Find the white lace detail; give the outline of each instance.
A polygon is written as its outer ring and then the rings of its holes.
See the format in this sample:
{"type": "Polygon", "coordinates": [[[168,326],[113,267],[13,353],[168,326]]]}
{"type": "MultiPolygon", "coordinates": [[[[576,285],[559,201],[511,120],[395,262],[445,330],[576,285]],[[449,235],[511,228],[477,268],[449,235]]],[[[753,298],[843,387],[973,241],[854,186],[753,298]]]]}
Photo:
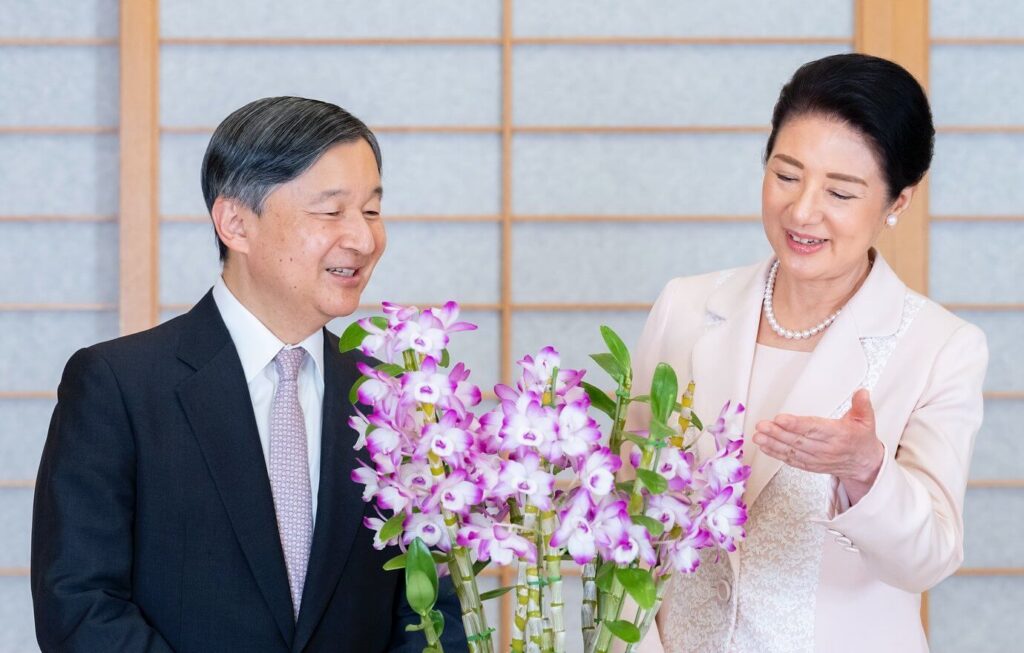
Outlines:
{"type": "Polygon", "coordinates": [[[703,549],[701,553],[701,564],[695,574],[685,575],[676,574],[669,581],[669,587],[658,620],[662,643],[667,653],[709,653],[721,650],[734,620],[736,605],[731,596],[733,574],[727,554],[710,549],[703,549]]]}
{"type": "MultiPolygon", "coordinates": [[[[724,552],[720,564],[714,564],[716,552],[703,551],[701,568],[695,575],[673,577],[659,620],[663,644],[667,653],[777,653],[813,652],[817,590],[825,530],[811,520],[826,519],[835,493],[833,477],[783,466],[767,485],[748,514],[747,539],[742,543],[737,587],[732,591],[733,573],[724,552]]],[[[900,340],[924,304],[924,297],[907,291],[899,327],[893,335],[861,339],[867,361],[867,370],[860,386],[872,391],[900,340]]],[[[829,415],[833,420],[848,412],[850,403],[849,397],[829,415]]]]}
{"type": "Polygon", "coordinates": [[[741,544],[740,569],[736,594],[738,602],[736,625],[727,651],[738,653],[797,653],[813,651],[816,598],[825,529],[810,520],[824,518],[831,491],[831,477],[783,465],[767,485],[750,510],[746,540],[741,544]]]}

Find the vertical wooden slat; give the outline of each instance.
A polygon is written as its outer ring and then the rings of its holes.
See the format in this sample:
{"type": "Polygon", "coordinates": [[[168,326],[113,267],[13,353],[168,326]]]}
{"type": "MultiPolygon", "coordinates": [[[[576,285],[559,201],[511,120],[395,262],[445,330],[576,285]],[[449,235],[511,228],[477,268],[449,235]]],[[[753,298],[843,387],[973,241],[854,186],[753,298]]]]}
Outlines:
{"type": "MultiPolygon", "coordinates": [[[[511,166],[513,109],[512,100],[512,33],[512,0],[502,0],[502,55],[501,86],[502,98],[501,121],[501,273],[500,304],[501,322],[500,377],[503,383],[511,383],[512,347],[512,309],[511,302],[512,266],[512,183],[511,166]]],[[[513,612],[512,593],[507,593],[500,598],[500,651],[506,651],[510,649],[513,612]]],[[[511,567],[500,569],[501,586],[511,585],[516,577],[511,567]]]]}
{"type": "MultiPolygon", "coordinates": [[[[929,78],[929,0],[858,0],[856,6],[855,46],[857,51],[886,58],[898,63],[912,73],[927,91],[929,78]]],[[[903,281],[911,288],[922,293],[927,292],[929,231],[929,201],[928,177],[919,186],[909,209],[901,217],[896,229],[886,230],[879,243],[879,249],[903,281]]]]}
{"type": "MultiPolygon", "coordinates": [[[[930,53],[929,0],[856,0],[855,46],[857,51],[890,59],[903,66],[928,90],[930,53]]],[[[927,176],[919,185],[910,208],[902,215],[898,226],[884,234],[879,244],[879,249],[903,281],[911,288],[922,293],[927,293],[929,233],[929,193],[927,176]]],[[[921,618],[926,634],[929,630],[928,593],[922,595],[921,618]]]]}
{"type": "Polygon", "coordinates": [[[119,230],[120,268],[120,330],[122,334],[133,333],[153,326],[158,321],[157,252],[158,225],[157,210],[158,106],[158,0],[120,0],[120,226],[119,230]]]}

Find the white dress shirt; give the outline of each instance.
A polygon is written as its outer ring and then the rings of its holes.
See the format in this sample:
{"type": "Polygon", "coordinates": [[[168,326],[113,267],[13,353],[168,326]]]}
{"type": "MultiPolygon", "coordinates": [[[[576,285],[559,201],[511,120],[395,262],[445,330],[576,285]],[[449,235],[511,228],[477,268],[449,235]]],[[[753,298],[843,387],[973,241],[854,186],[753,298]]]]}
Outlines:
{"type": "Polygon", "coordinates": [[[277,387],[278,379],[274,358],[282,348],[303,347],[308,354],[299,371],[297,380],[299,400],[303,412],[306,428],[313,519],[315,523],[320,470],[322,415],[324,388],[324,339],[322,330],[318,330],[300,343],[286,344],[281,341],[230,292],[222,278],[218,278],[213,290],[213,297],[239,355],[250,394],[261,445],[269,474],[270,430],[269,424],[273,398],[277,387]]]}

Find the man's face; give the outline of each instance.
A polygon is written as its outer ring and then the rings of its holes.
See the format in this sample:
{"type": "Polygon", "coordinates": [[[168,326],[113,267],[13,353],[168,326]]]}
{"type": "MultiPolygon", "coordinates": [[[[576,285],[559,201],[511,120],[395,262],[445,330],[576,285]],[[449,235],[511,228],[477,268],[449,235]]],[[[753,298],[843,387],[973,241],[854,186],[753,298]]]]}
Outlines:
{"type": "Polygon", "coordinates": [[[386,237],[381,215],[381,179],[372,149],[364,139],[336,145],[325,152],[317,162],[297,178],[278,187],[266,198],[261,217],[247,212],[245,217],[248,250],[245,257],[249,283],[261,311],[277,323],[283,322],[310,334],[334,318],[351,314],[358,307],[361,294],[385,248],[386,237]]]}

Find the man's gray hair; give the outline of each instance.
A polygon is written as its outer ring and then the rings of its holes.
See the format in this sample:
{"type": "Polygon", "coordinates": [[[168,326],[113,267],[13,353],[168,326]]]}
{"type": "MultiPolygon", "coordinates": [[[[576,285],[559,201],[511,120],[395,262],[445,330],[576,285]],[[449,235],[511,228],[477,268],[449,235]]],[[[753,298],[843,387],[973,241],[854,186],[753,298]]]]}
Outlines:
{"type": "MultiPolygon", "coordinates": [[[[217,197],[236,199],[257,214],[261,214],[266,197],[279,185],[291,181],[307,170],[332,146],[363,139],[371,146],[379,171],[382,166],[380,148],[372,131],[360,120],[335,104],[298,97],[282,96],[261,99],[250,103],[233,112],[217,127],[208,145],[202,164],[201,183],[206,204],[210,212],[217,197]]],[[[226,259],[228,249],[217,235],[221,261],[226,259]]]]}

